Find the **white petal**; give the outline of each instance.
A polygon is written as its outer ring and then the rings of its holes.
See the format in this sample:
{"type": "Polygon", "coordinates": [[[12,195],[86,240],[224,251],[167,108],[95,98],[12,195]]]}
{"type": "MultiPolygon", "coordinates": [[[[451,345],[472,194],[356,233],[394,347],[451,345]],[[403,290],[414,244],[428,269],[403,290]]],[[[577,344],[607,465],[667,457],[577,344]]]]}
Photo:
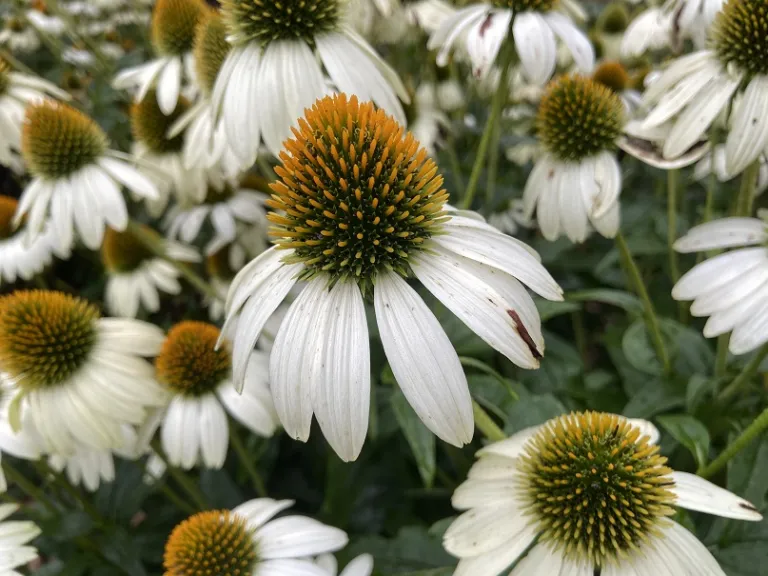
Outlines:
{"type": "Polygon", "coordinates": [[[555,68],[556,60],[556,45],[553,32],[542,16],[535,12],[528,11],[516,14],[512,27],[515,46],[523,68],[524,73],[532,83],[541,85],[551,78],[555,68]]]}
{"type": "Polygon", "coordinates": [[[768,262],[768,251],[762,247],[756,247],[722,253],[695,266],[690,271],[683,275],[673,289],[672,294],[676,300],[692,300],[702,294],[715,289],[755,268],[768,262]]]}
{"type": "Polygon", "coordinates": [[[325,437],[343,461],[353,461],[359,456],[367,434],[370,403],[370,353],[365,310],[362,295],[355,281],[340,281],[331,289],[325,313],[329,316],[323,332],[325,341],[323,358],[313,386],[313,406],[316,417],[325,437]]]}
{"type": "Polygon", "coordinates": [[[732,175],[736,175],[748,167],[763,151],[768,143],[768,76],[757,75],[750,81],[740,101],[736,106],[733,112],[732,125],[726,141],[726,156],[727,172],[732,175]]]}
{"type": "Polygon", "coordinates": [[[533,527],[527,526],[518,535],[516,539],[503,545],[496,549],[483,555],[461,560],[454,572],[454,576],[496,576],[515,562],[534,540],[537,532],[533,527]]]}
{"type": "MultiPolygon", "coordinates": [[[[673,523],[664,529],[660,547],[666,551],[662,566],[673,566],[678,561],[682,569],[670,570],[670,576],[678,576],[686,573],[698,576],[725,576],[725,574],[709,551],[694,535],[681,525],[673,523]]],[[[664,573],[657,569],[653,572],[648,572],[649,576],[659,576],[664,573]]]]}
{"type": "Polygon", "coordinates": [[[662,125],[682,111],[707,85],[716,80],[721,69],[719,64],[715,61],[707,61],[702,67],[680,81],[671,89],[665,93],[643,121],[643,127],[648,128],[662,125]]]}
{"type": "Polygon", "coordinates": [[[256,531],[253,537],[258,544],[259,558],[267,560],[272,559],[305,557],[338,550],[346,545],[348,541],[346,533],[339,529],[325,525],[313,519],[300,516],[289,516],[271,521],[256,531]]]}
{"type": "Polygon", "coordinates": [[[430,310],[412,288],[395,273],[379,275],[374,291],[374,302],[377,321],[386,355],[399,386],[415,411],[427,427],[443,440],[460,447],[472,440],[474,429],[473,411],[466,378],[457,355],[447,336],[430,310]]]}
{"type": "MultiPolygon", "coordinates": [[[[570,240],[575,243],[580,243],[586,240],[588,233],[588,216],[584,205],[582,193],[574,187],[582,184],[583,172],[581,164],[569,164],[564,167],[563,175],[558,179],[558,189],[553,192],[559,196],[559,211],[562,228],[570,240]]],[[[588,162],[586,166],[592,166],[591,177],[594,182],[594,162],[588,162]]],[[[594,190],[599,190],[595,185],[588,181],[594,190]]]]}
{"type": "Polygon", "coordinates": [[[760,521],[763,517],[752,504],[732,493],[717,486],[698,476],[684,472],[674,471],[671,475],[675,483],[670,489],[677,498],[675,505],[688,509],[728,518],[751,521],[760,521]]]}
{"type": "Polygon", "coordinates": [[[699,51],[687,55],[677,59],[666,69],[662,75],[647,88],[643,96],[643,101],[642,106],[646,107],[657,100],[669,91],[670,88],[685,78],[694,74],[699,70],[708,66],[716,59],[713,53],[709,51],[699,51]]]}
{"type": "Polygon", "coordinates": [[[575,26],[571,20],[565,15],[555,11],[550,11],[543,16],[554,32],[566,45],[571,53],[574,61],[580,72],[589,74],[593,71],[595,63],[595,54],[591,43],[585,34],[575,26]]]}
{"type": "Polygon", "coordinates": [[[488,445],[477,452],[479,456],[495,454],[509,458],[516,458],[523,454],[528,441],[542,428],[539,426],[533,426],[521,430],[506,439],[488,445]]]}
{"type": "Polygon", "coordinates": [[[488,553],[508,542],[516,540],[526,530],[529,520],[522,512],[519,506],[513,504],[495,505],[489,502],[489,506],[474,508],[460,515],[449,527],[445,533],[443,540],[443,547],[451,554],[459,558],[473,557],[488,553]]]}
{"type": "Polygon", "coordinates": [[[500,48],[508,33],[512,15],[511,10],[492,10],[482,19],[478,21],[467,31],[466,48],[473,66],[474,74],[478,77],[484,77],[492,67],[496,60],[500,48]]]}
{"type": "Polygon", "coordinates": [[[221,468],[225,463],[229,439],[229,428],[227,415],[214,394],[209,394],[200,398],[200,419],[198,423],[200,431],[200,445],[203,462],[207,468],[221,468]]]}
{"type": "Polygon", "coordinates": [[[157,88],[157,98],[159,106],[164,115],[168,116],[172,114],[176,108],[181,86],[181,67],[182,65],[180,57],[174,57],[169,59],[167,64],[159,76],[157,88]]]}
{"type": "MultiPolygon", "coordinates": [[[[564,559],[560,553],[550,551],[547,545],[542,543],[535,546],[518,564],[509,576],[558,576],[564,559]]],[[[603,576],[610,576],[605,572],[605,567],[603,570],[603,576]]],[[[634,576],[636,575],[623,574],[620,576],[634,576]]]]}
{"type": "Polygon", "coordinates": [[[275,559],[258,562],[254,576],[329,576],[324,570],[310,560],[284,559],[275,559]]]}
{"type": "Polygon", "coordinates": [[[688,231],[686,235],[675,242],[674,247],[677,252],[684,253],[752,245],[765,242],[768,237],[765,223],[761,220],[754,218],[724,218],[696,226],[688,231]]]}
{"type": "Polygon", "coordinates": [[[159,198],[160,194],[154,183],[140,172],[122,161],[107,157],[103,157],[98,159],[98,164],[111,175],[111,176],[130,190],[143,198],[155,199],[159,198]]]}
{"type": "Polygon", "coordinates": [[[294,500],[274,500],[270,498],[260,498],[247,501],[233,509],[232,512],[246,519],[250,529],[255,530],[263,525],[280,512],[290,507],[294,504],[294,500]]]}
{"type": "Polygon", "coordinates": [[[373,557],[369,554],[361,554],[350,562],[338,576],[371,576],[373,571],[374,563],[373,557]]]}

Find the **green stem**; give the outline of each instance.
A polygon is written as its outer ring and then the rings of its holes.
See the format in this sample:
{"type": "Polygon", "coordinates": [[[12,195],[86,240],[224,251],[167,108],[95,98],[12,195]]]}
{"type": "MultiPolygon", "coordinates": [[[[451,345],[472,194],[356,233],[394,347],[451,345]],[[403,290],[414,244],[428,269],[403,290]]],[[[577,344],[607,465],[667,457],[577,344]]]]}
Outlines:
{"type": "Polygon", "coordinates": [[[491,418],[485,410],[473,399],[473,410],[476,427],[481,431],[488,440],[494,442],[506,439],[506,436],[502,430],[491,418]]]}
{"type": "Polygon", "coordinates": [[[171,465],[166,456],[158,439],[156,438],[151,441],[151,447],[158,456],[165,464],[168,472],[195,504],[198,510],[205,510],[209,507],[204,496],[197,485],[183,470],[171,465]]]}
{"type": "Polygon", "coordinates": [[[189,504],[180,496],[163,480],[159,480],[157,485],[170,502],[174,504],[178,508],[187,514],[192,515],[196,513],[197,509],[189,504]]]}
{"type": "Polygon", "coordinates": [[[470,209],[472,204],[483,169],[493,135],[496,130],[508,93],[509,75],[511,68],[511,61],[514,51],[503,47],[500,65],[501,72],[498,86],[492,101],[491,110],[486,122],[465,193],[462,205],[463,209],[470,209]]]}
{"type": "Polygon", "coordinates": [[[17,71],[36,77],[38,77],[38,75],[35,71],[13,56],[11,53],[4,49],[0,48],[0,59],[8,63],[11,67],[17,71]]]}
{"type": "Polygon", "coordinates": [[[131,220],[128,224],[127,231],[138,240],[155,255],[173,265],[189,283],[203,295],[215,300],[222,300],[221,295],[189,266],[186,264],[169,257],[166,253],[162,237],[157,237],[141,225],[131,220]]]}
{"type": "Polygon", "coordinates": [[[669,263],[673,283],[677,283],[680,277],[679,265],[676,252],[673,247],[677,237],[677,193],[679,177],[679,170],[667,170],[667,232],[669,263]]]}
{"type": "Polygon", "coordinates": [[[748,428],[713,461],[697,473],[704,478],[710,478],[715,474],[725,467],[727,463],[759,436],[768,428],[768,407],[758,416],[748,428]]]}
{"type": "MultiPolygon", "coordinates": [[[[715,163],[715,145],[713,141],[711,156],[711,164],[712,168],[708,176],[704,212],[702,220],[702,224],[708,223],[713,219],[714,207],[714,201],[718,186],[718,180],[716,172],[714,169],[715,163]]],[[[711,257],[715,254],[711,252],[700,252],[697,256],[696,264],[701,263],[705,257],[711,257]]]]}
{"type": "Polygon", "coordinates": [[[728,348],[729,348],[730,335],[726,333],[718,336],[717,343],[717,351],[715,369],[715,373],[716,377],[721,377],[726,374],[728,357],[729,352],[728,348]]]}
{"type": "Polygon", "coordinates": [[[739,204],[738,215],[744,217],[749,217],[752,213],[753,203],[760,166],[759,159],[746,168],[742,176],[739,198],[739,204]]]}
{"type": "Polygon", "coordinates": [[[719,394],[717,400],[719,404],[726,403],[733,399],[752,378],[757,372],[762,362],[768,355],[768,344],[764,344],[743,369],[739,375],[719,394]]]}
{"type": "Polygon", "coordinates": [[[23,492],[33,500],[43,505],[47,510],[53,514],[59,514],[59,511],[53,501],[45,492],[32,482],[26,478],[23,473],[12,465],[7,457],[2,460],[2,468],[5,475],[11,485],[16,486],[23,492]]]}
{"type": "Polygon", "coordinates": [[[254,458],[248,452],[242,440],[237,432],[234,421],[230,421],[229,425],[230,437],[230,443],[237,454],[240,461],[246,470],[250,478],[255,491],[261,497],[267,497],[267,493],[265,484],[254,464],[254,458]]]}
{"type": "Polygon", "coordinates": [[[485,207],[487,213],[490,213],[494,198],[499,161],[499,147],[501,136],[500,124],[497,122],[493,128],[489,152],[486,184],[485,207]]]}
{"type": "Polygon", "coordinates": [[[459,358],[462,365],[466,367],[471,367],[483,372],[493,377],[506,388],[512,398],[516,400],[520,397],[519,396],[512,386],[508,379],[487,364],[477,359],[471,357],[461,356],[459,358]]]}
{"type": "Polygon", "coordinates": [[[664,343],[658,318],[639,270],[623,235],[619,232],[616,238],[616,242],[620,257],[631,285],[643,304],[646,326],[658,358],[662,365],[665,373],[669,373],[671,366],[670,359],[664,343]]]}

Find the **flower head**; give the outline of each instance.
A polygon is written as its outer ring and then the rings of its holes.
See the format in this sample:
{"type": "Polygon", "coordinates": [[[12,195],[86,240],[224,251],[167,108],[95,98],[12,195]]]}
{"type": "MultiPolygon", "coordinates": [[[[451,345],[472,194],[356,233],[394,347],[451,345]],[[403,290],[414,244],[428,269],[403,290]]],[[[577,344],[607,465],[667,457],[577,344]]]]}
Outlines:
{"type": "Polygon", "coordinates": [[[272,41],[283,39],[299,39],[311,42],[315,35],[335,30],[340,23],[342,4],[342,0],[290,0],[279,2],[273,2],[262,0],[222,0],[222,14],[230,30],[235,33],[240,41],[255,41],[265,45],[272,41]]]}
{"type": "Polygon", "coordinates": [[[541,101],[536,123],[540,139],[544,147],[555,157],[564,161],[579,161],[605,150],[612,150],[625,122],[625,109],[621,100],[612,90],[590,78],[574,75],[569,75],[553,80],[541,101]]]}
{"type": "Polygon", "coordinates": [[[96,319],[100,316],[95,306],[81,299],[60,292],[31,291],[13,293],[0,299],[0,365],[23,389],[52,388],[66,381],[78,372],[87,361],[96,342],[96,319]]]}
{"type": "Polygon", "coordinates": [[[597,83],[611,89],[615,93],[619,94],[630,87],[632,80],[623,65],[618,61],[611,60],[603,62],[597,66],[592,75],[592,80],[597,83]]]}
{"type": "Polygon", "coordinates": [[[151,89],[144,98],[132,105],[130,115],[132,132],[135,139],[146,146],[152,153],[159,154],[180,152],[184,143],[182,134],[172,137],[168,137],[168,132],[176,121],[189,107],[189,102],[184,98],[180,96],[175,108],[170,115],[166,115],[159,106],[155,91],[151,89]]]}
{"type": "MultiPolygon", "coordinates": [[[[155,256],[144,243],[129,231],[119,232],[107,227],[101,249],[102,260],[108,271],[115,273],[124,273],[136,271],[141,265],[155,256]]],[[[151,233],[150,229],[145,227],[146,232],[151,233]]]]}
{"type": "Polygon", "coordinates": [[[542,12],[548,12],[557,7],[559,0],[491,0],[491,2],[495,7],[511,9],[515,13],[520,13],[528,11],[542,12]]]}
{"type": "Polygon", "coordinates": [[[715,19],[712,29],[713,46],[723,64],[732,64],[752,75],[768,75],[768,69],[768,14],[768,0],[729,0],[723,7],[715,19]]]}
{"type": "Polygon", "coordinates": [[[209,10],[203,0],[158,0],[155,5],[151,27],[151,38],[153,47],[160,55],[175,56],[185,54],[192,49],[196,26],[209,10]]]}
{"type": "Polygon", "coordinates": [[[245,518],[237,515],[228,510],[212,510],[198,513],[176,526],[167,540],[164,557],[165,576],[202,576],[207,574],[226,575],[250,575],[257,560],[257,551],[245,518]]]}
{"type": "Polygon", "coordinates": [[[194,43],[194,58],[197,80],[205,93],[210,96],[213,90],[216,78],[232,46],[226,41],[227,31],[223,19],[217,13],[212,13],[200,22],[196,29],[194,43]]]}
{"type": "Polygon", "coordinates": [[[23,126],[21,146],[22,155],[31,173],[44,178],[53,179],[69,176],[84,167],[95,162],[107,150],[108,144],[107,136],[93,120],[81,112],[65,104],[49,100],[28,105],[23,126]]]}
{"type": "Polygon", "coordinates": [[[10,196],[0,195],[0,240],[7,239],[14,233],[15,227],[13,224],[13,219],[18,205],[18,201],[10,196]]]}
{"type": "Polygon", "coordinates": [[[158,380],[175,393],[193,396],[198,396],[212,392],[225,380],[231,376],[231,354],[226,346],[216,349],[216,343],[220,335],[220,330],[215,326],[201,322],[185,321],[176,325],[171,329],[156,361],[156,369],[158,380]]]}
{"type": "Polygon", "coordinates": [[[665,518],[673,513],[674,494],[668,489],[673,483],[665,458],[658,454],[659,450],[641,430],[624,418],[610,414],[587,412],[566,416],[550,421],[529,441],[521,458],[520,475],[523,508],[541,533],[540,540],[560,549],[567,556],[586,559],[596,565],[605,565],[636,549],[658,530],[665,518]]]}
{"type": "Polygon", "coordinates": [[[269,230],[279,248],[293,249],[289,261],[303,263],[306,267],[304,275],[310,277],[322,272],[329,274],[334,280],[353,279],[368,288],[379,271],[387,270],[407,276],[409,256],[420,249],[446,219],[443,207],[448,197],[435,164],[415,139],[382,110],[375,110],[372,103],[359,103],[356,97],[348,99],[343,95],[319,100],[300,122],[293,139],[286,142],[286,152],[281,153],[282,166],[277,169],[280,180],[271,186],[275,194],[268,205],[284,213],[272,213],[268,217],[274,226],[269,230]]]}

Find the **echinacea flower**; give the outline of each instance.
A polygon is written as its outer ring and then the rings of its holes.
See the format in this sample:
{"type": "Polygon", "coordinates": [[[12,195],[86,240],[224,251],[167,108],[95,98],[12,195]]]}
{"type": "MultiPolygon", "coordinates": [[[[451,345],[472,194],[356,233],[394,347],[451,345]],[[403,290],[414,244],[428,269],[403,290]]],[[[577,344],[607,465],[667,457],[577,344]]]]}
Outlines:
{"type": "MultiPolygon", "coordinates": [[[[179,282],[180,272],[176,267],[150,250],[130,229],[120,233],[108,227],[101,249],[101,255],[107,274],[105,293],[105,304],[108,312],[112,315],[131,318],[136,317],[140,309],[153,313],[160,309],[160,293],[179,295],[182,289],[179,282]]],[[[143,234],[154,236],[157,244],[161,246],[166,257],[185,263],[200,261],[200,256],[194,248],[175,242],[166,240],[149,228],[142,226],[143,234]]]]}
{"type": "Polygon", "coordinates": [[[206,221],[209,221],[213,231],[210,241],[206,244],[205,251],[206,256],[210,255],[236,240],[238,225],[259,226],[266,231],[266,211],[264,206],[267,196],[261,193],[243,188],[236,188],[225,182],[218,186],[213,184],[209,185],[204,200],[198,204],[174,205],[163,220],[170,239],[178,239],[186,243],[192,243],[200,234],[206,221]]]}
{"type": "Polygon", "coordinates": [[[22,135],[22,155],[33,178],[22,194],[14,222],[16,227],[27,214],[26,228],[30,240],[42,232],[48,215],[55,238],[62,250],[73,244],[75,228],[87,247],[96,250],[100,247],[106,226],[122,231],[128,224],[127,206],[121,192],[121,183],[142,198],[156,198],[159,192],[148,179],[122,159],[122,155],[109,149],[107,136],[91,118],[65,104],[47,100],[27,106],[22,135]]]}
{"type": "Polygon", "coordinates": [[[643,127],[650,128],[666,125],[670,126],[663,145],[663,155],[668,158],[677,156],[687,149],[705,134],[717,117],[733,103],[725,146],[727,172],[734,175],[740,173],[763,153],[768,143],[768,37],[764,32],[768,22],[768,0],[728,0],[716,17],[710,33],[712,48],[686,55],[674,61],[658,79],[650,85],[643,98],[643,106],[653,106],[643,122],[643,127]]]}
{"type": "Polygon", "coordinates": [[[29,280],[51,263],[54,254],[62,258],[69,258],[69,246],[61,246],[53,233],[52,227],[49,223],[42,233],[29,242],[23,229],[14,229],[13,220],[19,202],[14,198],[8,196],[0,195],[0,285],[4,282],[13,282],[18,279],[29,280]]]}
{"type": "Polygon", "coordinates": [[[39,34],[31,25],[27,25],[22,19],[18,17],[11,16],[4,18],[3,27],[0,31],[0,45],[6,46],[11,52],[15,54],[35,52],[41,45],[39,34]]]}
{"type": "Polygon", "coordinates": [[[729,350],[734,354],[745,354],[768,342],[768,251],[768,232],[764,221],[757,218],[725,218],[694,227],[674,244],[675,250],[682,253],[700,252],[736,248],[705,260],[682,276],[673,289],[672,294],[677,301],[692,301],[691,315],[701,317],[708,317],[703,332],[706,337],[711,338],[730,332],[729,350]]]}
{"type": "Polygon", "coordinates": [[[305,0],[299,3],[272,2],[266,3],[259,0],[224,0],[221,4],[221,13],[229,33],[228,40],[233,45],[217,77],[212,100],[214,109],[220,110],[229,143],[245,168],[255,161],[261,138],[275,157],[281,152],[283,141],[291,135],[291,128],[302,115],[304,109],[328,92],[325,72],[339,91],[356,94],[363,100],[371,100],[404,123],[405,115],[398,98],[408,103],[408,94],[394,69],[381,59],[367,42],[344,25],[346,2],[339,0],[305,0]]]}
{"type": "Polygon", "coordinates": [[[231,353],[226,345],[215,349],[220,332],[217,327],[202,322],[184,321],[174,326],[169,332],[156,361],[156,379],[171,395],[170,403],[162,415],[160,436],[163,450],[171,464],[188,470],[199,462],[210,468],[220,468],[225,463],[229,442],[229,414],[254,433],[263,437],[271,436],[278,425],[267,382],[268,358],[263,352],[254,351],[250,354],[243,390],[238,394],[232,383],[232,364],[231,353]]]}
{"type": "Polygon", "coordinates": [[[598,569],[603,576],[647,576],[696,574],[725,575],[708,550],[692,533],[669,518],[678,507],[735,519],[758,521],[763,518],[750,503],[700,477],[668,468],[656,444],[659,434],[652,424],[606,413],[586,412],[561,416],[483,448],[465,483],[457,488],[452,499],[453,507],[465,511],[446,531],[443,542],[447,551],[461,559],[454,576],[496,576],[517,561],[509,576],[551,575],[592,576],[598,569]]]}
{"type": "Polygon", "coordinates": [[[199,165],[208,170],[218,166],[227,177],[236,177],[240,170],[240,165],[228,142],[223,123],[217,122],[216,114],[211,104],[211,97],[219,71],[231,48],[226,39],[226,28],[220,15],[213,12],[199,23],[195,35],[193,55],[196,74],[195,81],[201,92],[199,100],[186,111],[182,113],[170,128],[168,136],[172,138],[184,131],[183,156],[184,167],[188,169],[199,165]]]}
{"type": "Polygon", "coordinates": [[[584,242],[592,227],[605,237],[614,237],[618,231],[620,216],[619,196],[621,189],[621,170],[614,151],[625,122],[625,108],[621,100],[613,91],[589,78],[574,75],[562,77],[553,81],[541,101],[536,123],[539,138],[547,153],[537,160],[524,189],[524,208],[526,217],[530,218],[535,209],[539,228],[546,240],[554,240],[564,233],[572,242],[584,242]]]}
{"type": "Polygon", "coordinates": [[[136,101],[141,101],[150,93],[150,89],[157,88],[151,93],[163,114],[171,115],[177,107],[185,70],[191,70],[191,53],[196,26],[210,10],[203,0],[157,0],[152,17],[151,34],[152,46],[159,57],[146,63],[121,71],[113,81],[114,87],[120,89],[137,88],[136,101]]]}
{"type": "Polygon", "coordinates": [[[236,574],[240,576],[324,576],[322,570],[313,563],[312,556],[338,550],[347,545],[347,535],[341,530],[304,516],[285,516],[274,520],[274,516],[293,505],[291,500],[278,501],[266,498],[247,501],[232,510],[216,510],[201,512],[192,516],[175,527],[165,546],[164,560],[165,576],[191,576],[203,573],[222,575],[236,574]]]}
{"type": "Polygon", "coordinates": [[[471,399],[459,358],[432,311],[405,279],[411,274],[492,347],[518,365],[530,369],[538,367],[544,348],[538,313],[522,282],[547,299],[562,300],[562,291],[529,248],[479,220],[446,210],[448,195],[436,165],[410,133],[382,110],[342,94],[317,101],[306,113],[281,155],[269,207],[275,245],[246,266],[233,281],[226,304],[228,317],[223,331],[233,342],[234,383],[241,388],[251,350],[268,318],[299,279],[306,283],[281,324],[270,356],[270,383],[277,412],[288,434],[305,442],[314,413],[327,440],[343,460],[355,460],[363,445],[368,425],[370,390],[370,355],[364,297],[372,297],[380,336],[394,376],[413,408],[430,430],[447,442],[459,446],[471,441],[474,429],[471,399]]]}
{"type": "Polygon", "coordinates": [[[69,99],[69,94],[43,79],[15,71],[0,57],[0,135],[0,164],[12,166],[16,163],[16,159],[21,146],[22,128],[24,122],[25,110],[28,103],[43,99],[49,95],[65,100],[69,99]]]}
{"type": "Polygon", "coordinates": [[[171,129],[177,121],[190,107],[190,102],[183,97],[178,98],[176,106],[170,113],[166,114],[160,109],[152,89],[143,98],[132,105],[130,114],[132,134],[135,140],[134,151],[137,158],[141,160],[140,170],[157,188],[159,193],[156,197],[147,199],[147,208],[151,215],[159,216],[166,207],[172,193],[179,203],[184,204],[200,202],[205,198],[208,181],[208,174],[202,165],[186,167],[182,161],[183,135],[171,135],[171,129]]]}
{"type": "Polygon", "coordinates": [[[24,566],[38,558],[38,552],[36,548],[27,544],[41,534],[40,528],[31,521],[6,520],[20,508],[17,504],[0,504],[0,548],[2,552],[0,568],[6,576],[12,576],[19,573],[13,569],[24,566]]]}
{"type": "Polygon", "coordinates": [[[164,405],[166,398],[163,389],[154,382],[152,366],[143,358],[156,355],[163,338],[163,332],[153,325],[135,320],[100,318],[96,307],[83,300],[57,291],[16,291],[0,299],[0,371],[7,382],[19,392],[10,414],[10,422],[16,430],[27,416],[39,435],[43,450],[65,455],[72,453],[77,445],[82,444],[98,450],[111,449],[123,445],[122,424],[138,425],[144,422],[148,408],[164,405]]]}
{"type": "Polygon", "coordinates": [[[564,43],[570,52],[580,72],[591,73],[595,58],[593,48],[586,35],[576,27],[568,15],[560,11],[557,0],[487,0],[472,3],[445,20],[440,28],[431,35],[428,45],[429,49],[438,49],[437,64],[443,66],[447,64],[450,52],[457,42],[461,42],[468,53],[476,77],[485,77],[491,69],[506,38],[511,37],[525,75],[531,82],[541,85],[548,81],[554,73],[557,60],[557,37],[564,43]]]}

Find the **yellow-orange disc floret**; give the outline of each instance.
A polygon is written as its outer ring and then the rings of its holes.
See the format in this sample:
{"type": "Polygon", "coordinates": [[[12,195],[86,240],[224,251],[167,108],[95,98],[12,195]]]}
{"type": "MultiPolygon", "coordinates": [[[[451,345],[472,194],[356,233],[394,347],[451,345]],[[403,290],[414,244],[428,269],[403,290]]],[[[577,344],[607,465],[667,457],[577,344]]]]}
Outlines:
{"type": "Polygon", "coordinates": [[[158,53],[165,56],[180,56],[192,50],[196,26],[210,11],[204,0],[157,0],[154,8],[151,27],[151,38],[153,46],[158,53]]]}
{"type": "Polygon", "coordinates": [[[165,576],[250,576],[257,559],[257,551],[248,528],[244,519],[227,510],[213,510],[195,514],[175,527],[166,543],[164,557],[165,576]]]}
{"type": "Polygon", "coordinates": [[[93,120],[81,112],[63,103],[47,100],[27,106],[22,132],[21,147],[22,155],[31,173],[44,178],[55,179],[70,175],[85,166],[92,163],[105,152],[108,145],[107,136],[93,120]]]}
{"type": "Polygon", "coordinates": [[[267,215],[271,223],[270,234],[279,248],[295,250],[287,261],[305,263],[305,278],[324,271],[335,280],[348,278],[357,280],[363,290],[370,287],[378,271],[386,270],[408,275],[408,254],[421,248],[425,241],[440,230],[440,224],[448,218],[444,210],[448,195],[436,165],[416,139],[382,110],[376,110],[371,102],[359,103],[357,98],[342,94],[319,99],[300,121],[280,156],[282,165],[275,168],[280,180],[270,186],[274,193],[267,204],[277,211],[267,215]]]}
{"type": "Polygon", "coordinates": [[[217,351],[215,347],[221,331],[217,327],[203,322],[185,321],[176,325],[170,330],[166,339],[156,360],[156,373],[159,381],[174,392],[187,395],[200,396],[214,391],[219,384],[231,375],[231,355],[227,346],[221,346],[217,351]]]}
{"type": "Polygon", "coordinates": [[[65,381],[76,373],[86,362],[97,338],[96,325],[99,313],[95,306],[82,299],[60,292],[35,290],[31,291],[17,291],[0,299],[0,370],[10,375],[22,389],[31,390],[36,388],[54,386],[65,381]]]}
{"type": "Polygon", "coordinates": [[[641,430],[626,419],[617,415],[594,412],[583,412],[563,416],[547,423],[529,443],[521,459],[520,481],[524,496],[523,508],[541,531],[541,539],[575,559],[587,559],[592,565],[605,566],[623,556],[657,533],[667,517],[673,514],[674,495],[670,490],[674,483],[664,457],[660,456],[658,446],[651,444],[641,430]]]}

